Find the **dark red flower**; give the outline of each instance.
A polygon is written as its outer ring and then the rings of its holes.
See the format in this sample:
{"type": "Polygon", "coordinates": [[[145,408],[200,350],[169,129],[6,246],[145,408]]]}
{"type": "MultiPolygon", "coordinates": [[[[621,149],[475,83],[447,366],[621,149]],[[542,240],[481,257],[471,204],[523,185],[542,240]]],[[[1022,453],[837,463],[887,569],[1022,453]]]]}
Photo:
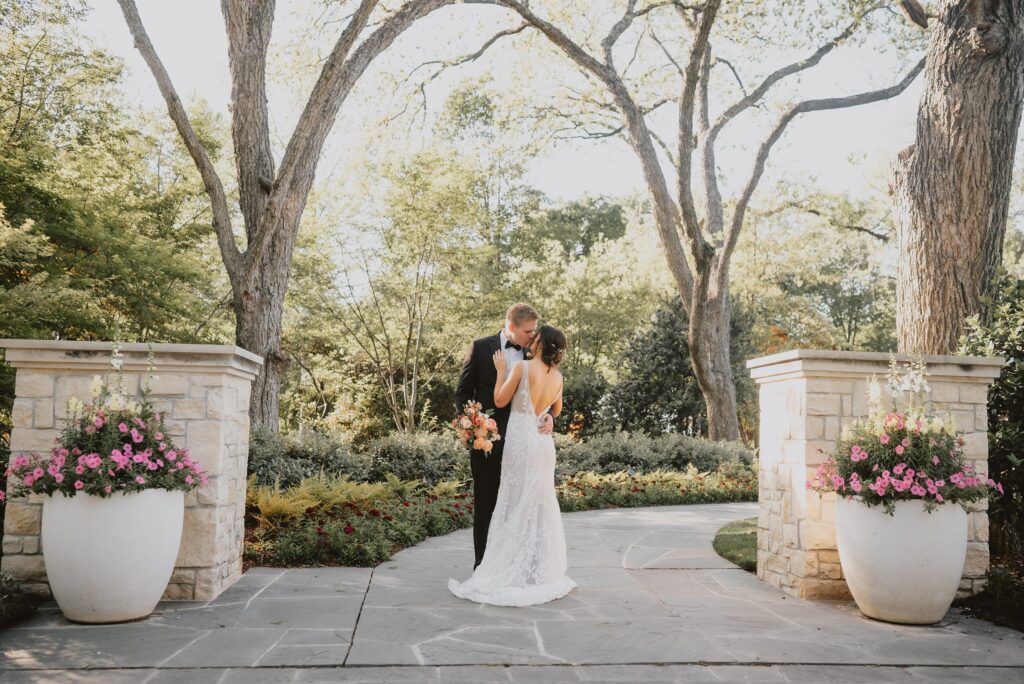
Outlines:
{"type": "Polygon", "coordinates": [[[343,532],[347,535],[349,535],[355,532],[355,528],[350,524],[345,524],[347,525],[343,528],[343,532]]]}
{"type": "Polygon", "coordinates": [[[381,513],[378,509],[374,508],[369,511],[370,515],[374,516],[375,517],[380,517],[381,513]]]}

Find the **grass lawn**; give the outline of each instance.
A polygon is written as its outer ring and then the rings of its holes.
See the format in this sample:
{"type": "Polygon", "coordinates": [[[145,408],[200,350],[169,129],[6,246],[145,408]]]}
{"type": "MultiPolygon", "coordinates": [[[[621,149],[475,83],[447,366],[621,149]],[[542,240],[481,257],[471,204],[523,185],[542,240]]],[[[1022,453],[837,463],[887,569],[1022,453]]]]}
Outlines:
{"type": "Polygon", "coordinates": [[[718,531],[713,541],[713,547],[720,556],[738,565],[749,572],[756,572],[757,544],[757,517],[729,522],[718,531]]]}

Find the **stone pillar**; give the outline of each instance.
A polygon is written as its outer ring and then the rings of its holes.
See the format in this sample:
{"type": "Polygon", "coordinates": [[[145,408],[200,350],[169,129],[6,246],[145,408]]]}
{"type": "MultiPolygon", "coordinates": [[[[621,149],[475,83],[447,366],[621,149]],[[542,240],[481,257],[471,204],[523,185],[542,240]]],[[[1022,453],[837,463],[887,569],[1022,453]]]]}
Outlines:
{"type": "MultiPolygon", "coordinates": [[[[814,350],[794,350],[748,361],[747,366],[759,387],[760,418],[759,461],[758,577],[773,585],[802,598],[839,599],[849,597],[835,542],[835,494],[821,495],[805,488],[820,463],[828,457],[843,427],[867,415],[867,384],[871,375],[877,376],[884,390],[890,355],[885,353],[814,350]]],[[[958,430],[964,432],[966,459],[982,474],[988,474],[987,423],[987,387],[999,376],[1002,358],[948,356],[925,356],[933,410],[942,413],[951,409],[958,430]]],[[[961,596],[980,591],[989,562],[987,501],[981,501],[968,519],[968,551],[961,586],[961,596]]],[[[901,367],[910,357],[898,355],[901,367]]]]}
{"type": "MultiPolygon", "coordinates": [[[[209,475],[209,485],[186,495],[184,531],[174,572],[164,598],[210,600],[240,577],[248,449],[250,387],[263,362],[259,356],[232,345],[158,344],[122,344],[124,384],[128,394],[137,395],[147,376],[148,352],[153,351],[155,368],[148,383],[156,410],[165,414],[165,432],[204,466],[209,475]]],[[[11,444],[12,455],[49,451],[60,434],[68,398],[75,396],[87,401],[94,376],[100,375],[113,385],[117,375],[110,365],[112,342],[78,342],[0,339],[8,363],[16,369],[15,401],[13,406],[11,444]]],[[[42,496],[8,501],[4,526],[2,570],[35,591],[49,593],[39,539],[42,511],[42,496]]]]}

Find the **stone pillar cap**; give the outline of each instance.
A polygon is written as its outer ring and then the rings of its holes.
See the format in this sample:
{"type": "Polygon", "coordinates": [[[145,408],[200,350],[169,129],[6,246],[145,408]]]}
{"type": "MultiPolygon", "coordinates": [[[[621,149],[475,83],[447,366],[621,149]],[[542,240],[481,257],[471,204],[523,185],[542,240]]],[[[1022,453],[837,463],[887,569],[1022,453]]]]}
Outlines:
{"type": "MultiPolygon", "coordinates": [[[[126,372],[145,372],[148,366],[147,356],[151,350],[154,354],[155,374],[164,372],[214,373],[219,372],[254,379],[258,376],[263,360],[261,356],[234,345],[163,343],[122,343],[120,347],[123,357],[122,369],[126,372]]],[[[81,341],[14,339],[0,339],[0,348],[6,349],[5,361],[15,368],[83,371],[111,371],[110,358],[114,343],[107,341],[81,341]]]]}
{"type": "MultiPolygon", "coordinates": [[[[796,349],[749,360],[745,363],[753,379],[760,381],[766,381],[808,376],[858,378],[880,373],[883,367],[887,367],[891,356],[888,352],[874,352],[804,349],[796,349]]],[[[961,356],[955,355],[922,355],[929,377],[958,378],[975,378],[991,381],[999,377],[1001,367],[1006,363],[1002,357],[961,356]]],[[[918,357],[906,354],[895,354],[896,360],[902,364],[918,357]]]]}

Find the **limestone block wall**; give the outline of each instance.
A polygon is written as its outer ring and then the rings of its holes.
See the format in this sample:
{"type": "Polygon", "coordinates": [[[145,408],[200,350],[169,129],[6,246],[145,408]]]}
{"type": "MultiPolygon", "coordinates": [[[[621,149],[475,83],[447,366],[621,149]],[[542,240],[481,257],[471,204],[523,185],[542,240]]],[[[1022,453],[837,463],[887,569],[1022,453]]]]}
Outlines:
{"type": "MultiPolygon", "coordinates": [[[[248,448],[250,387],[263,361],[259,356],[232,345],[126,344],[122,345],[124,386],[129,394],[137,396],[147,377],[155,409],[165,414],[165,433],[202,463],[209,475],[209,485],[187,494],[183,536],[173,574],[164,598],[210,600],[240,577],[248,448]],[[154,371],[147,371],[149,350],[154,353],[154,371]]],[[[86,401],[94,376],[101,375],[114,384],[117,372],[110,366],[112,343],[23,340],[0,340],[0,345],[6,349],[6,361],[16,369],[15,399],[12,416],[11,455],[49,451],[60,432],[68,398],[76,396],[86,401]]],[[[43,497],[35,496],[8,501],[3,532],[3,557],[0,568],[34,590],[48,593],[40,539],[43,497]]]]}
{"type": "MultiPolygon", "coordinates": [[[[876,375],[884,387],[890,356],[885,353],[795,350],[747,361],[747,366],[759,387],[760,416],[759,461],[758,576],[774,586],[804,598],[849,598],[835,542],[835,494],[821,495],[805,488],[820,463],[827,459],[844,426],[867,415],[867,389],[869,376],[876,375]]],[[[952,410],[958,430],[964,432],[966,457],[980,474],[988,474],[987,413],[988,386],[997,378],[1004,360],[997,358],[946,356],[925,356],[933,410],[952,410]]],[[[977,510],[968,517],[968,551],[961,584],[961,596],[980,591],[989,562],[987,501],[976,504],[977,510]]],[[[906,356],[896,356],[901,365],[910,359],[906,356]]]]}

